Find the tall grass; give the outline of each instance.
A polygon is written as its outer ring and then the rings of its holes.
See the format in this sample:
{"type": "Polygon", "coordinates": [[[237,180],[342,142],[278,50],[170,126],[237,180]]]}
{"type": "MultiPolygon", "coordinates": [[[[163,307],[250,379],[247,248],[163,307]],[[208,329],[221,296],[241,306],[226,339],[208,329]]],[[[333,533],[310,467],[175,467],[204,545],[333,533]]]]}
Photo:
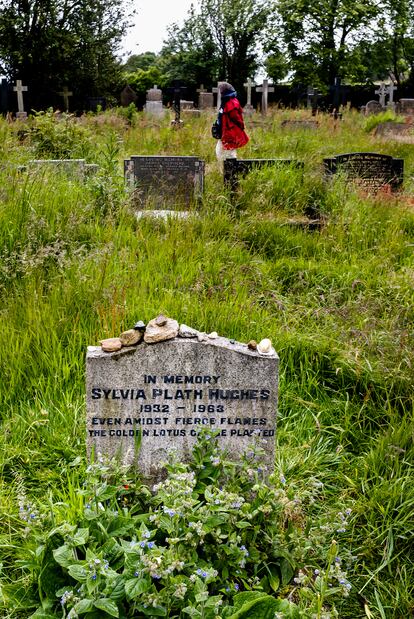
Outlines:
{"type": "MultiPolygon", "coordinates": [[[[341,609],[341,617],[408,618],[414,611],[412,584],[414,580],[412,540],[414,496],[413,453],[413,351],[414,217],[409,179],[401,196],[365,196],[343,180],[327,185],[322,178],[321,158],[341,152],[369,150],[405,157],[407,179],[413,174],[414,156],[408,144],[379,141],[364,131],[364,120],[354,113],[346,114],[342,123],[321,117],[318,131],[286,131],[279,126],[288,113],[279,112],[257,125],[247,124],[251,139],[242,157],[295,157],[305,162],[304,173],[289,169],[256,171],[242,181],[237,211],[223,187],[209,134],[210,118],[194,119],[178,132],[170,129],[167,119],[156,124],[139,115],[132,127],[115,114],[84,118],[81,132],[60,132],[59,140],[69,139],[75,153],[85,153],[102,166],[98,176],[81,182],[50,171],[20,173],[7,164],[1,171],[0,234],[0,306],[2,329],[0,356],[0,387],[2,430],[0,437],[3,565],[13,571],[13,547],[23,533],[17,517],[16,494],[23,483],[29,495],[40,496],[51,491],[63,501],[72,502],[82,477],[85,460],[84,358],[87,345],[118,333],[140,319],[147,320],[161,311],[203,331],[215,331],[242,341],[270,336],[281,358],[281,382],[276,465],[292,485],[305,486],[312,477],[324,482],[324,493],[314,510],[352,505],[354,526],[342,539],[357,557],[352,593],[341,609]],[[207,160],[206,193],[198,216],[187,220],[136,220],[122,181],[121,159],[132,154],[170,154],[197,155],[207,160]],[[307,217],[322,217],[323,227],[312,232],[305,224],[307,217]]],[[[23,136],[1,121],[2,163],[23,163],[32,158],[40,140],[36,127],[55,138],[53,122],[43,117],[23,136]]]]}

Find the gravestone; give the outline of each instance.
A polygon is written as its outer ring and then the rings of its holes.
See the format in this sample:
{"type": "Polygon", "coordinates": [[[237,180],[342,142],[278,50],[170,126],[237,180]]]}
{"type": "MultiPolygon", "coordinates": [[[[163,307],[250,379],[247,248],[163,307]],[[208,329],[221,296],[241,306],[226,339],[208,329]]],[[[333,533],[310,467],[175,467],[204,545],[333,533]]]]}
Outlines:
{"type": "Polygon", "coordinates": [[[394,91],[398,89],[397,88],[393,83],[390,83],[386,88],[386,95],[388,96],[387,109],[391,109],[393,112],[395,109],[395,104],[393,99],[394,95],[394,91]]]}
{"type": "Polygon", "coordinates": [[[217,94],[217,100],[216,107],[217,111],[220,109],[221,105],[221,94],[219,86],[221,82],[217,82],[217,87],[213,87],[212,90],[213,95],[216,94],[217,94]]]}
{"type": "Polygon", "coordinates": [[[131,158],[124,161],[124,174],[126,182],[133,190],[134,202],[143,207],[148,199],[152,201],[151,207],[157,210],[167,207],[175,208],[183,205],[188,207],[197,202],[201,199],[204,187],[204,175],[205,163],[196,157],[188,156],[131,156],[131,158]]]}
{"type": "Polygon", "coordinates": [[[244,86],[247,90],[247,102],[243,109],[244,114],[248,115],[252,115],[255,111],[253,106],[251,102],[251,98],[252,90],[255,86],[254,82],[250,79],[250,76],[245,84],[244,82],[244,86]]]}
{"type": "Polygon", "coordinates": [[[210,109],[214,107],[214,96],[212,92],[207,92],[205,89],[203,84],[201,84],[200,88],[196,90],[199,94],[198,101],[198,108],[201,110],[205,110],[210,109]]]}
{"type": "Polygon", "coordinates": [[[377,125],[374,132],[376,136],[393,136],[406,135],[413,131],[413,126],[407,123],[401,123],[389,121],[388,122],[380,123],[377,125]]]}
{"type": "Polygon", "coordinates": [[[98,97],[88,97],[87,96],[86,101],[89,111],[96,113],[99,111],[105,111],[107,106],[107,101],[105,97],[101,97],[97,96],[98,97]]]}
{"type": "Polygon", "coordinates": [[[212,339],[182,325],[178,336],[156,343],[141,343],[123,348],[117,352],[106,353],[96,346],[88,347],[86,362],[87,438],[88,451],[110,456],[118,455],[124,465],[136,465],[146,479],[156,480],[163,477],[163,465],[172,451],[180,461],[188,460],[201,428],[217,432],[219,445],[233,459],[238,461],[254,442],[264,448],[264,460],[269,472],[273,471],[278,391],[278,357],[273,348],[262,354],[244,344],[216,336],[212,339]]]}
{"type": "Polygon", "coordinates": [[[307,119],[309,120],[301,120],[285,120],[281,122],[281,127],[285,129],[296,130],[303,130],[301,129],[310,130],[314,130],[318,129],[319,125],[318,121],[307,119]]]}
{"type": "Polygon", "coordinates": [[[262,85],[263,86],[256,86],[256,92],[262,93],[261,112],[263,116],[267,116],[268,106],[268,94],[274,92],[274,88],[273,86],[269,86],[268,81],[267,79],[264,79],[262,85]]]}
{"type": "Polygon", "coordinates": [[[64,103],[64,111],[67,112],[69,111],[69,97],[73,96],[73,92],[68,90],[68,86],[64,86],[63,91],[59,92],[58,94],[63,97],[64,103]]]}
{"type": "Polygon", "coordinates": [[[304,167],[303,163],[296,160],[286,159],[246,159],[242,160],[234,159],[224,159],[224,183],[233,193],[237,190],[239,178],[244,176],[254,169],[266,167],[270,166],[274,167],[291,166],[298,169],[304,167]]]}
{"type": "Polygon", "coordinates": [[[137,99],[138,101],[138,96],[136,92],[128,85],[126,86],[125,86],[120,95],[120,100],[122,108],[123,107],[127,107],[132,103],[136,103],[137,99]]]}
{"type": "Polygon", "coordinates": [[[405,98],[401,99],[400,99],[397,105],[397,109],[398,113],[400,113],[404,115],[414,115],[414,99],[405,98]]]}
{"type": "Polygon", "coordinates": [[[22,80],[16,80],[16,86],[13,87],[13,90],[17,93],[18,111],[16,114],[16,118],[22,120],[27,119],[27,113],[24,109],[23,92],[27,92],[28,90],[27,86],[22,86],[22,80]]]}
{"type": "Polygon", "coordinates": [[[383,111],[383,108],[379,102],[375,100],[371,100],[365,105],[365,109],[364,111],[365,115],[377,114],[383,111]]]}
{"type": "Polygon", "coordinates": [[[403,172],[404,160],[394,158],[390,156],[376,153],[363,153],[350,153],[337,155],[333,157],[324,159],[325,174],[330,178],[337,173],[341,173],[366,190],[377,191],[388,185],[394,191],[400,188],[403,182],[403,172]]]}
{"type": "Polygon", "coordinates": [[[171,126],[177,129],[181,128],[183,126],[183,122],[181,119],[181,107],[180,103],[182,98],[187,92],[187,87],[181,85],[181,83],[179,80],[175,80],[174,87],[168,88],[167,92],[173,95],[173,102],[174,118],[171,122],[171,126]]]}
{"type": "Polygon", "coordinates": [[[187,110],[193,110],[194,108],[194,102],[192,101],[180,99],[180,108],[182,111],[187,110]]]}
{"type": "Polygon", "coordinates": [[[164,112],[162,100],[162,90],[157,87],[155,84],[152,88],[147,91],[146,96],[146,100],[145,109],[146,113],[156,116],[163,116],[164,112]]]}
{"type": "Polygon", "coordinates": [[[374,94],[378,94],[379,96],[379,103],[382,108],[385,108],[385,98],[387,94],[387,88],[384,82],[381,82],[380,86],[379,86],[378,90],[376,90],[374,94]]]}

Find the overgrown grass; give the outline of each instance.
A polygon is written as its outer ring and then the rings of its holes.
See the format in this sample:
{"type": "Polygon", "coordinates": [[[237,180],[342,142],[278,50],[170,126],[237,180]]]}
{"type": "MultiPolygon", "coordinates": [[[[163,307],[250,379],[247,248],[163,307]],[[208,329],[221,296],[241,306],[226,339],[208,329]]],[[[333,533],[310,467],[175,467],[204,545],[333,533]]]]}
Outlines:
{"type": "MultiPolygon", "coordinates": [[[[412,146],[376,139],[364,131],[365,119],[348,112],[341,123],[320,117],[318,131],[290,131],[279,127],[287,112],[277,113],[265,121],[247,121],[251,139],[241,157],[296,157],[304,162],[305,170],[256,171],[243,181],[236,210],[224,189],[214,156],[214,141],[209,137],[210,118],[193,119],[180,131],[171,130],[167,120],[156,123],[139,115],[130,127],[122,117],[110,114],[82,119],[80,132],[69,126],[57,132],[53,119],[41,116],[29,131],[0,122],[0,138],[3,146],[0,197],[0,309],[2,321],[2,342],[0,355],[1,445],[2,560],[5,580],[21,578],[13,550],[24,533],[18,518],[16,496],[22,484],[33,498],[51,492],[70,505],[83,478],[85,462],[84,362],[86,346],[118,333],[140,319],[148,320],[161,311],[203,331],[215,331],[242,341],[270,337],[281,358],[281,383],[278,428],[277,467],[293,486],[305,487],[310,477],[323,481],[325,491],[313,508],[317,512],[352,504],[352,527],[340,539],[357,558],[353,574],[348,574],[354,588],[340,610],[340,618],[366,617],[404,619],[413,614],[414,559],[412,541],[414,525],[413,425],[413,352],[414,217],[412,200],[414,157],[412,146]],[[195,154],[207,160],[206,194],[198,217],[185,221],[136,220],[122,182],[122,159],[132,154],[195,154]],[[327,186],[322,178],[322,157],[365,149],[405,158],[406,188],[399,196],[365,196],[343,180],[327,186]],[[99,175],[83,182],[50,172],[18,173],[11,164],[24,163],[38,154],[40,130],[54,145],[63,148],[65,139],[73,157],[82,155],[101,166],[99,175]],[[305,217],[323,216],[323,227],[313,232],[304,225],[305,217]]],[[[8,609],[6,599],[3,617],[28,617],[28,612],[8,609]]]]}

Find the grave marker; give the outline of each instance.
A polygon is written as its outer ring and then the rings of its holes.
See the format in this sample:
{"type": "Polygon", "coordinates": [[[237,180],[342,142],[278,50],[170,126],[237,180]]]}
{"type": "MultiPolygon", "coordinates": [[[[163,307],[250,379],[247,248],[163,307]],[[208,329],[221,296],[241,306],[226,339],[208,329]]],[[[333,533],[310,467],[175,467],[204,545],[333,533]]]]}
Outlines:
{"type": "Polygon", "coordinates": [[[385,98],[387,93],[387,89],[385,83],[381,82],[378,90],[376,90],[374,94],[378,94],[379,96],[379,103],[383,109],[385,106],[385,98]]]}
{"type": "Polygon", "coordinates": [[[387,108],[394,110],[395,108],[395,104],[393,100],[394,91],[398,89],[397,88],[393,83],[391,83],[387,86],[386,91],[386,95],[388,95],[389,99],[388,98],[387,108]]]}
{"type": "Polygon", "coordinates": [[[18,111],[16,115],[17,118],[23,120],[27,118],[27,112],[25,112],[24,107],[23,96],[23,92],[28,92],[28,87],[22,85],[22,80],[17,80],[15,85],[12,89],[17,93],[18,111]]]}
{"type": "Polygon", "coordinates": [[[216,104],[217,111],[220,109],[221,105],[221,94],[219,86],[221,82],[218,82],[217,87],[213,87],[212,90],[213,94],[217,94],[217,106],[216,104]]]}
{"type": "Polygon", "coordinates": [[[390,156],[376,153],[350,153],[337,155],[333,157],[324,159],[325,174],[330,178],[337,173],[343,173],[348,178],[354,181],[365,190],[377,191],[386,186],[389,186],[394,191],[400,188],[403,182],[403,174],[404,160],[394,158],[390,156]]]}
{"type": "Polygon", "coordinates": [[[267,79],[264,79],[262,85],[263,86],[256,86],[256,92],[262,93],[262,97],[261,110],[262,115],[265,116],[267,115],[268,107],[268,94],[274,92],[274,88],[273,86],[269,86],[268,81],[267,79]]]}
{"type": "Polygon", "coordinates": [[[255,85],[251,79],[250,76],[245,84],[244,82],[244,86],[247,90],[247,102],[243,109],[243,112],[248,115],[250,115],[254,113],[254,109],[252,105],[251,100],[252,88],[256,86],[255,85]]]}
{"type": "Polygon", "coordinates": [[[364,107],[364,111],[365,115],[376,114],[380,113],[383,109],[381,105],[378,101],[374,100],[370,100],[364,107]]]}
{"type": "Polygon", "coordinates": [[[151,89],[147,90],[146,97],[145,111],[150,114],[157,116],[162,116],[164,113],[162,101],[162,90],[157,87],[155,84],[151,89]]]}
{"type": "Polygon", "coordinates": [[[201,110],[205,110],[209,109],[214,108],[214,96],[212,92],[207,92],[202,83],[200,87],[197,91],[199,93],[198,102],[198,108],[201,110]]]}
{"type": "Polygon", "coordinates": [[[274,166],[278,167],[289,166],[300,169],[304,167],[303,163],[296,160],[286,159],[246,159],[242,160],[234,159],[224,159],[224,184],[234,193],[237,189],[240,176],[244,176],[249,173],[252,169],[260,168],[270,166],[274,166]]]}
{"type": "Polygon", "coordinates": [[[404,115],[414,115],[414,99],[406,98],[402,98],[404,99],[400,99],[397,105],[398,107],[398,112],[404,115]]]}
{"type": "Polygon", "coordinates": [[[73,92],[68,90],[68,87],[65,85],[62,92],[57,93],[64,98],[64,110],[65,112],[69,112],[69,97],[73,96],[73,92]]]}
{"type": "MultiPolygon", "coordinates": [[[[237,461],[253,442],[263,447],[265,452],[264,459],[269,471],[273,471],[278,391],[278,356],[270,345],[268,353],[261,353],[245,345],[214,334],[214,340],[182,324],[178,336],[155,343],[142,343],[124,348],[116,352],[105,353],[98,347],[88,347],[86,362],[87,436],[88,451],[110,456],[119,455],[123,464],[137,465],[145,478],[156,480],[163,476],[162,464],[173,451],[180,460],[188,460],[201,427],[218,433],[219,446],[237,461]],[[135,446],[141,441],[139,452],[135,446]]],[[[175,323],[177,334],[178,322],[168,319],[170,323],[175,323]]]]}
{"type": "Polygon", "coordinates": [[[163,210],[167,206],[175,209],[183,204],[187,207],[200,201],[204,187],[204,175],[205,163],[196,157],[190,156],[131,156],[131,158],[124,161],[124,173],[127,184],[134,189],[134,200],[141,206],[145,206],[146,201],[151,198],[154,203],[150,207],[163,210]]]}

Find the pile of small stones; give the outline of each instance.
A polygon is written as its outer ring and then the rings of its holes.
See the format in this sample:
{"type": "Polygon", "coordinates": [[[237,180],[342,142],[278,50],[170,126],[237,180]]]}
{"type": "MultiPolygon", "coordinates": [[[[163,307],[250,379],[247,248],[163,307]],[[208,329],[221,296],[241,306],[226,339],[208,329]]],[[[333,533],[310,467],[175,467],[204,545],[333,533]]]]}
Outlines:
{"type": "MultiPolygon", "coordinates": [[[[156,343],[177,337],[186,338],[196,338],[200,341],[216,340],[219,337],[216,331],[208,334],[198,331],[184,324],[179,325],[177,321],[161,314],[149,321],[147,325],[142,321],[137,322],[132,329],[127,330],[123,332],[117,337],[105,339],[100,341],[102,351],[107,352],[117,352],[123,347],[127,347],[136,345],[143,341],[148,344],[156,343]]],[[[257,343],[253,339],[246,345],[250,350],[254,350],[262,354],[273,354],[274,352],[270,338],[266,338],[257,343]]],[[[230,340],[230,344],[235,344],[235,340],[230,340]]]]}

